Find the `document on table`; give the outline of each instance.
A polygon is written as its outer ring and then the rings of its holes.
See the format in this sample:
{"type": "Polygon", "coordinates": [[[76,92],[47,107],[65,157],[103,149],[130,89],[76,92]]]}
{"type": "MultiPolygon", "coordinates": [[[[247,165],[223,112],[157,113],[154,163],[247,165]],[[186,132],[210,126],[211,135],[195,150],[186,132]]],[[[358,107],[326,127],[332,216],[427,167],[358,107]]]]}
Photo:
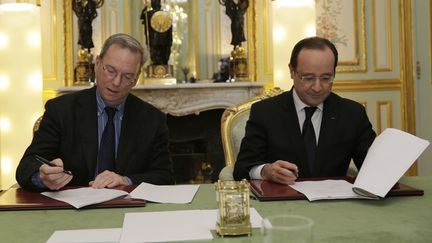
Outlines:
{"type": "MultiPolygon", "coordinates": [[[[217,215],[217,211],[213,209],[208,210],[197,210],[175,211],[135,213],[126,213],[124,219],[123,228],[93,229],[63,230],[55,231],[51,236],[46,243],[96,243],[127,242],[159,242],[189,240],[210,240],[214,238],[210,230],[215,230],[217,215]]],[[[251,227],[256,228],[261,227],[262,216],[253,208],[251,208],[250,213],[251,227]]]]}
{"type": "Polygon", "coordinates": [[[417,137],[413,135],[394,128],[386,128],[375,140],[371,146],[366,156],[362,166],[353,185],[345,181],[337,181],[333,180],[317,181],[297,182],[290,187],[304,194],[310,201],[324,199],[364,198],[370,198],[377,199],[385,197],[386,195],[415,161],[429,145],[429,141],[417,137]]]}
{"type": "Polygon", "coordinates": [[[107,201],[123,196],[128,195],[128,192],[120,190],[103,188],[104,189],[97,189],[90,187],[83,187],[85,188],[72,189],[50,192],[42,192],[41,194],[54,199],[65,202],[73,206],[78,209],[82,207],[103,202],[107,201]]]}
{"type": "Polygon", "coordinates": [[[190,203],[193,199],[200,185],[155,185],[143,182],[130,193],[131,198],[136,199],[143,199],[147,201],[163,203],[174,203],[181,204],[190,203]]]}
{"type": "MultiPolygon", "coordinates": [[[[217,210],[211,209],[213,210],[192,210],[170,211],[154,212],[132,213],[126,213],[124,218],[123,229],[119,243],[146,242],[160,242],[181,241],[204,240],[210,240],[214,238],[210,230],[215,230],[215,228],[217,217],[217,210]]],[[[256,228],[260,227],[262,218],[254,208],[250,208],[251,226],[256,228]]]]}
{"type": "Polygon", "coordinates": [[[322,180],[320,181],[307,181],[297,182],[293,185],[290,185],[292,188],[304,194],[308,199],[310,201],[329,199],[344,199],[355,198],[374,199],[370,197],[361,196],[353,192],[353,184],[350,183],[344,180],[322,180]]]}
{"type": "Polygon", "coordinates": [[[107,229],[91,229],[69,230],[65,230],[55,231],[51,236],[46,243],[117,243],[119,242],[122,230],[121,228],[109,228],[107,229]]]}

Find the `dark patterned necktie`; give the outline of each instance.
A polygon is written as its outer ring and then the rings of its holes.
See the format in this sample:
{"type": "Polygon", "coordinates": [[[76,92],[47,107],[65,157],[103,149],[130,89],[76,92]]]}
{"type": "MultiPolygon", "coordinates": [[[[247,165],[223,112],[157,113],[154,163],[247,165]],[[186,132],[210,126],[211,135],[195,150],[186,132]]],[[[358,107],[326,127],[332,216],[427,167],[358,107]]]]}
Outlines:
{"type": "Polygon", "coordinates": [[[100,143],[100,146],[98,156],[98,174],[106,170],[114,171],[115,167],[115,135],[114,120],[114,116],[117,108],[109,107],[105,107],[105,111],[108,117],[108,120],[105,126],[100,143]]]}
{"type": "Polygon", "coordinates": [[[306,150],[307,154],[307,160],[310,170],[311,175],[314,176],[315,170],[316,151],[317,147],[316,142],[316,138],[311,118],[317,108],[318,107],[305,107],[304,110],[305,108],[306,117],[304,122],[303,125],[302,133],[306,150]]]}

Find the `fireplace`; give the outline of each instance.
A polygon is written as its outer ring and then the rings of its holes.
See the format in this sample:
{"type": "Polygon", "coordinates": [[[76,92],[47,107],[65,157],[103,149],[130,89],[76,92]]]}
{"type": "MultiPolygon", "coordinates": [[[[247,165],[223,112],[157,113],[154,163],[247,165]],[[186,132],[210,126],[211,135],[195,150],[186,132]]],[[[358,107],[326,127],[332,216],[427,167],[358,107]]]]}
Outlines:
{"type": "Polygon", "coordinates": [[[170,133],[170,150],[174,165],[174,170],[177,183],[181,184],[192,183],[207,183],[216,181],[220,171],[225,165],[223,150],[221,142],[220,127],[220,121],[224,109],[213,109],[215,110],[204,111],[197,115],[193,114],[179,117],[167,114],[167,122],[170,133]]]}

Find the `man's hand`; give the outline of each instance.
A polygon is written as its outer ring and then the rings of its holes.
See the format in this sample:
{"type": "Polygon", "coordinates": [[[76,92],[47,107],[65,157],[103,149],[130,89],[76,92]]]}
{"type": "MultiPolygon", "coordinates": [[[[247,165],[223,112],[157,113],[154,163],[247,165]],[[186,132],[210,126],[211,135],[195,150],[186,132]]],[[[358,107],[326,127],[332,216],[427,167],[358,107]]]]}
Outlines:
{"type": "Polygon", "coordinates": [[[43,184],[47,187],[52,190],[57,190],[63,187],[71,181],[73,177],[72,175],[69,175],[63,172],[63,164],[62,159],[58,158],[51,161],[51,164],[56,166],[51,166],[44,164],[40,166],[39,171],[39,176],[43,184]]]}
{"type": "Polygon", "coordinates": [[[261,176],[266,180],[273,181],[282,184],[290,185],[294,183],[298,176],[298,169],[297,165],[294,164],[286,161],[278,160],[270,164],[266,164],[262,169],[261,172],[261,176]]]}
{"type": "Polygon", "coordinates": [[[106,188],[104,187],[110,188],[123,185],[128,185],[128,182],[126,178],[111,171],[106,170],[98,175],[96,177],[94,181],[89,181],[89,185],[94,188],[106,188]]]}

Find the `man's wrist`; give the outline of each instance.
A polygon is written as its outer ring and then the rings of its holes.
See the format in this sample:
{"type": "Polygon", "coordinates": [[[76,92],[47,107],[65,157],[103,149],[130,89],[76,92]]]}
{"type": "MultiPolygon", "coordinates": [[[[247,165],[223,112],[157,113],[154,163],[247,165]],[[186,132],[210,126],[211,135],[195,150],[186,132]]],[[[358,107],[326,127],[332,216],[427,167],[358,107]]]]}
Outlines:
{"type": "Polygon", "coordinates": [[[124,185],[132,185],[133,184],[131,180],[131,179],[126,176],[122,176],[122,178],[124,185]]]}
{"type": "Polygon", "coordinates": [[[252,167],[250,171],[249,170],[249,175],[251,179],[263,179],[262,174],[261,176],[262,172],[263,167],[267,164],[263,164],[259,165],[252,167]]]}
{"type": "Polygon", "coordinates": [[[40,172],[36,172],[31,176],[31,180],[33,184],[33,185],[40,189],[42,189],[46,188],[46,187],[40,178],[40,172]]]}

